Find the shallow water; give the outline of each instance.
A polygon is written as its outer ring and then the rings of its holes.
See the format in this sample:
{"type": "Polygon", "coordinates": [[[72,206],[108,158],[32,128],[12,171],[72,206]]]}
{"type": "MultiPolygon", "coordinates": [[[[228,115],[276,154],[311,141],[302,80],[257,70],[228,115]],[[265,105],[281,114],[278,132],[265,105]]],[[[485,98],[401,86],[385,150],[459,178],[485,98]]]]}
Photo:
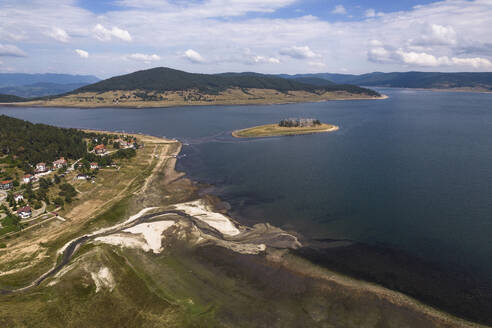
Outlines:
{"type": "Polygon", "coordinates": [[[436,92],[390,89],[380,89],[391,98],[377,101],[338,101],[319,103],[260,106],[220,106],[144,109],[113,109],[0,108],[0,113],[33,121],[61,126],[139,132],[160,136],[176,137],[186,143],[177,169],[185,170],[191,178],[215,185],[214,192],[232,204],[233,212],[248,222],[267,221],[279,226],[295,229],[310,237],[348,239],[400,249],[425,259],[459,264],[492,276],[492,136],[492,94],[436,92]],[[229,133],[235,129],[274,122],[287,117],[312,117],[341,126],[336,133],[246,140],[233,139],[229,133]]]}

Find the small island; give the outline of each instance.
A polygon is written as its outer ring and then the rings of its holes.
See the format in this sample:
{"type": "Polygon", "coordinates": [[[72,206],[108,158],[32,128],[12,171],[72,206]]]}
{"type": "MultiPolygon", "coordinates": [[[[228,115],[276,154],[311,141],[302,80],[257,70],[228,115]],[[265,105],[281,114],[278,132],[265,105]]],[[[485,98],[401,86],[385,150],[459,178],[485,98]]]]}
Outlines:
{"type": "Polygon", "coordinates": [[[258,126],[240,130],[233,131],[231,136],[238,138],[251,138],[260,137],[283,136],[308,134],[337,131],[339,127],[335,125],[322,123],[317,119],[307,118],[291,119],[283,119],[277,124],[270,124],[258,126]]]}

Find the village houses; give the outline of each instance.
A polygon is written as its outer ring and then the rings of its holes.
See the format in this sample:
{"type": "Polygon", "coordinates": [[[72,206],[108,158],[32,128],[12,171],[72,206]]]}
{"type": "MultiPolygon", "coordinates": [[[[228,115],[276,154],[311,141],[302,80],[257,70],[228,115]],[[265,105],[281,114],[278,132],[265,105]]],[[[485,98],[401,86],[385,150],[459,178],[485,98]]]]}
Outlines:
{"type": "Polygon", "coordinates": [[[26,174],[25,176],[24,174],[23,181],[25,184],[29,183],[33,180],[33,176],[30,174],[26,174]]]}
{"type": "Polygon", "coordinates": [[[38,173],[42,173],[47,171],[47,167],[46,164],[47,163],[41,162],[37,164],[36,163],[36,168],[35,172],[38,173]]]}
{"type": "Polygon", "coordinates": [[[0,190],[8,190],[12,188],[13,186],[13,181],[11,180],[4,180],[6,181],[1,181],[0,184],[0,190]]]}
{"type": "Polygon", "coordinates": [[[63,158],[65,157],[60,157],[59,159],[53,162],[53,167],[57,169],[59,169],[67,166],[67,161],[63,158]]]}
{"type": "Polygon", "coordinates": [[[94,152],[97,154],[102,154],[106,153],[106,149],[104,145],[105,144],[100,144],[94,147],[94,152]]]}
{"type": "Polygon", "coordinates": [[[14,199],[16,203],[21,202],[19,201],[24,200],[24,198],[22,194],[16,194],[15,196],[14,194],[14,199]]]}
{"type": "Polygon", "coordinates": [[[24,206],[26,207],[19,208],[17,211],[17,215],[23,219],[24,219],[28,218],[32,216],[32,211],[30,206],[24,206]]]}

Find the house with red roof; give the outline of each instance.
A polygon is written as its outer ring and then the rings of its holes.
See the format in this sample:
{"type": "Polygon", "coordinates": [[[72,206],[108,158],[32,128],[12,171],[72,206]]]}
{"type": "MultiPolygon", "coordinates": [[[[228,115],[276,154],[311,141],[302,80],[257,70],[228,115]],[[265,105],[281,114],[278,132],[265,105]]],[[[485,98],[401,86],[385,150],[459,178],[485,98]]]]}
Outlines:
{"type": "Polygon", "coordinates": [[[24,219],[28,218],[32,216],[32,210],[30,206],[24,206],[26,207],[19,208],[17,211],[17,215],[22,218],[24,219]]]}
{"type": "Polygon", "coordinates": [[[8,190],[12,188],[13,188],[13,181],[11,180],[3,180],[5,181],[0,181],[0,190],[8,190]]]}

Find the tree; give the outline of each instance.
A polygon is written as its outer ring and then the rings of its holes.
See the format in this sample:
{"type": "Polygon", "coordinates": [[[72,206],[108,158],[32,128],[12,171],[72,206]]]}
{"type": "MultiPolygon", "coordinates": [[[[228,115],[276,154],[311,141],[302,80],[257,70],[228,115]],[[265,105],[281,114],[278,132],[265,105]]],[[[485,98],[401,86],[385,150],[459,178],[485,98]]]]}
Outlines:
{"type": "Polygon", "coordinates": [[[64,200],[60,197],[58,197],[53,200],[55,201],[53,201],[56,207],[63,207],[64,203],[64,200]]]}

